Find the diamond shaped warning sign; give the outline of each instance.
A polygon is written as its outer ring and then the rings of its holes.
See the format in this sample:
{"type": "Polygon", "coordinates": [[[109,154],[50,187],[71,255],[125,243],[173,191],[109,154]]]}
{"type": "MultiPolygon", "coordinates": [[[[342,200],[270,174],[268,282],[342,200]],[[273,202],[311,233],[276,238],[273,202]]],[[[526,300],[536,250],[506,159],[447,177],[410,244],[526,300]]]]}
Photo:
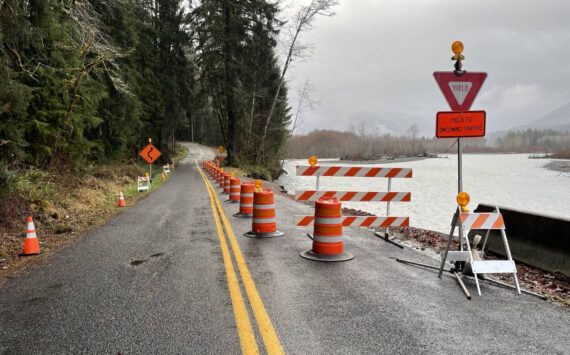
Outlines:
{"type": "Polygon", "coordinates": [[[159,156],[160,158],[161,153],[153,144],[149,143],[146,147],[141,150],[139,154],[148,164],[152,164],[159,156]]]}

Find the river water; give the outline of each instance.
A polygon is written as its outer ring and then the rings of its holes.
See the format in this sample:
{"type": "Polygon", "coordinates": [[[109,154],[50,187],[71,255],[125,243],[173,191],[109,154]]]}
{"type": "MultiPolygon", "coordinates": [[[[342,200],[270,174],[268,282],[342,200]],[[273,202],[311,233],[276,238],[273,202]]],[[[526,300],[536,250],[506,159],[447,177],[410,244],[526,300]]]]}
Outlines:
{"type": "MultiPolygon", "coordinates": [[[[509,154],[487,155],[469,154],[463,156],[464,191],[468,192],[471,197],[470,209],[475,209],[478,203],[485,203],[570,219],[570,174],[553,171],[543,168],[552,159],[529,159],[527,154],[509,154]]],[[[457,193],[457,155],[449,155],[448,158],[434,158],[402,163],[378,164],[366,164],[366,166],[413,168],[413,179],[392,179],[392,191],[412,191],[412,202],[391,204],[391,216],[409,216],[411,226],[448,233],[451,219],[456,207],[455,197],[457,193]]],[[[387,178],[320,177],[320,190],[353,191],[387,191],[387,178]]],[[[279,182],[291,195],[296,190],[315,189],[316,177],[295,177],[295,165],[307,165],[307,160],[289,160],[285,162],[284,169],[288,174],[281,175],[279,182]]],[[[376,202],[344,202],[343,206],[362,210],[378,215],[386,215],[386,203],[376,202]]],[[[320,162],[323,165],[360,165],[328,160],[320,162]]]]}

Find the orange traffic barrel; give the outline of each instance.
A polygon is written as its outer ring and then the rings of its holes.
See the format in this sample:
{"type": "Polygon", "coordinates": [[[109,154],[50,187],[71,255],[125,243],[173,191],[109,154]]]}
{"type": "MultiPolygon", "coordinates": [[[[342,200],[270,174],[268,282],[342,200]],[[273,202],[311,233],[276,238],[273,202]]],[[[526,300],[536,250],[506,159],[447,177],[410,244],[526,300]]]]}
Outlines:
{"type": "Polygon", "coordinates": [[[240,193],[240,209],[238,213],[233,215],[234,217],[245,218],[251,218],[253,215],[253,207],[255,186],[253,183],[245,182],[241,184],[240,193]]]}
{"type": "Polygon", "coordinates": [[[248,237],[253,237],[262,238],[284,236],[283,232],[277,230],[275,215],[274,194],[271,189],[264,189],[261,191],[255,191],[253,199],[253,209],[252,230],[244,235],[248,237]]]}
{"type": "Polygon", "coordinates": [[[208,173],[211,179],[214,179],[215,177],[215,171],[214,167],[213,167],[211,162],[209,162],[208,165],[208,173]]]}
{"type": "Polygon", "coordinates": [[[31,216],[29,216],[26,221],[27,225],[26,231],[26,236],[24,240],[23,252],[21,255],[25,256],[30,255],[35,255],[40,253],[40,249],[33,220],[31,216]]]}
{"type": "Polygon", "coordinates": [[[342,212],[341,203],[335,198],[320,198],[315,203],[315,216],[312,250],[301,253],[301,256],[307,259],[321,261],[346,261],[355,258],[352,254],[344,250],[342,226],[342,212]]]}
{"type": "Polygon", "coordinates": [[[221,172],[219,182],[219,187],[223,189],[224,189],[225,185],[225,181],[226,175],[229,179],[229,174],[225,172],[221,172]]]}
{"type": "Polygon", "coordinates": [[[229,199],[225,202],[237,203],[241,202],[240,201],[240,179],[236,177],[230,177],[230,186],[229,199]]]}
{"type": "Polygon", "coordinates": [[[224,173],[224,178],[223,193],[225,194],[229,194],[230,192],[230,180],[231,178],[229,174],[228,173],[224,173]]]}

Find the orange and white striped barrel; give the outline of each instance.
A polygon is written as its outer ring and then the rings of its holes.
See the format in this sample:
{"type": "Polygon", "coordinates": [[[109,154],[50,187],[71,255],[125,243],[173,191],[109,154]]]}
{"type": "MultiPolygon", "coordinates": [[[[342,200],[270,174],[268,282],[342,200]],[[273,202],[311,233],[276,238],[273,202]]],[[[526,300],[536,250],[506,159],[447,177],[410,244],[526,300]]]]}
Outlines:
{"type": "Polygon", "coordinates": [[[236,217],[248,218],[253,216],[253,205],[255,186],[253,183],[245,182],[241,184],[240,193],[240,209],[238,213],[233,215],[236,217]]]}
{"type": "Polygon", "coordinates": [[[275,217],[276,217],[274,201],[274,192],[270,189],[264,189],[261,191],[255,191],[253,199],[253,211],[252,228],[251,232],[245,234],[245,236],[252,237],[275,237],[284,235],[284,233],[277,230],[276,221],[275,217]]]}
{"type": "Polygon", "coordinates": [[[342,220],[341,203],[335,198],[320,198],[315,203],[315,218],[312,251],[317,254],[332,255],[341,254],[344,250],[344,246],[342,240],[342,220]]]}
{"type": "Polygon", "coordinates": [[[231,178],[229,174],[228,173],[224,173],[224,181],[223,190],[223,194],[230,194],[230,178],[231,178]]]}
{"type": "Polygon", "coordinates": [[[232,203],[239,203],[240,201],[240,179],[235,177],[231,177],[230,180],[230,194],[229,199],[228,201],[232,203]]]}
{"type": "Polygon", "coordinates": [[[224,189],[225,187],[225,181],[226,175],[229,179],[229,174],[225,172],[223,172],[220,174],[219,187],[224,189]]]}
{"type": "Polygon", "coordinates": [[[319,199],[315,202],[314,231],[312,239],[313,241],[311,250],[301,253],[302,257],[312,260],[321,261],[346,261],[355,258],[352,254],[344,250],[343,235],[343,220],[341,203],[335,197],[324,197],[319,199]]]}

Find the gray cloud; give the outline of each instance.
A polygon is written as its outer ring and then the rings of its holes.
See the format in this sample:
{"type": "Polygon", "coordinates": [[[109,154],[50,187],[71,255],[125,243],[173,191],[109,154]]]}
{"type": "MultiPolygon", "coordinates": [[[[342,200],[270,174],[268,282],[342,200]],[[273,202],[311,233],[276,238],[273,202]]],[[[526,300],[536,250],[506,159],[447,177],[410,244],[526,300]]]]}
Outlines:
{"type": "MultiPolygon", "coordinates": [[[[488,132],[531,122],[570,101],[570,62],[568,45],[570,41],[570,2],[564,0],[524,1],[391,0],[342,0],[335,17],[319,19],[313,31],[303,35],[302,40],[315,46],[313,55],[307,61],[295,64],[289,76],[290,98],[293,107],[296,101],[294,93],[308,76],[315,87],[313,96],[321,103],[314,111],[305,112],[299,131],[303,132],[322,127],[345,129],[360,122],[375,123],[379,130],[406,132],[402,128],[416,122],[425,135],[432,135],[436,112],[449,109],[432,76],[434,70],[452,70],[450,46],[453,40],[460,39],[465,45],[465,66],[467,70],[488,72],[489,76],[472,108],[487,110],[488,132]],[[390,125],[390,119],[395,120],[396,124],[390,125]]],[[[293,5],[310,1],[294,0],[293,5]]]]}

